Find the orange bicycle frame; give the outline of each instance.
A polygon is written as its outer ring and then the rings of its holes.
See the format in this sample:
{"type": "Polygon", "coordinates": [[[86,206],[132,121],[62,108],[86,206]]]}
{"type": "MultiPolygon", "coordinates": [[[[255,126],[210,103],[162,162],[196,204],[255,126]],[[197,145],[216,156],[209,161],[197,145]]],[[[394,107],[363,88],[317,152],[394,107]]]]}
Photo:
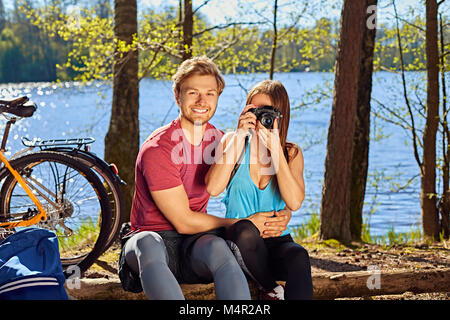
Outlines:
{"type": "Polygon", "coordinates": [[[47,216],[46,211],[39,200],[32,191],[27,184],[20,174],[12,167],[7,159],[4,154],[3,150],[0,150],[0,160],[11,173],[33,202],[36,206],[39,212],[36,215],[29,219],[22,219],[21,221],[9,222],[1,222],[0,227],[5,228],[25,227],[30,226],[36,224],[41,221],[46,220],[47,216]]]}

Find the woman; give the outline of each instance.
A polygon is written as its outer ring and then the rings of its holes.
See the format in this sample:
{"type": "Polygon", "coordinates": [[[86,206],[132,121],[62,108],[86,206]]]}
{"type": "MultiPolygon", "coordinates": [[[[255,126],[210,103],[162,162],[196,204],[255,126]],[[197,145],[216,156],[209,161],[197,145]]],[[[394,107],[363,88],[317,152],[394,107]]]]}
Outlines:
{"type": "Polygon", "coordinates": [[[288,231],[269,227],[261,234],[256,226],[248,220],[243,219],[257,212],[263,212],[268,216],[286,216],[286,227],[291,212],[299,209],[304,199],[303,160],[302,150],[296,145],[286,141],[290,116],[290,105],[288,95],[283,85],[278,81],[267,80],[259,83],[249,92],[245,108],[239,118],[237,131],[223,138],[217,150],[216,159],[205,178],[208,192],[212,195],[218,195],[226,188],[225,200],[227,218],[242,218],[226,230],[226,237],[238,251],[243,260],[243,268],[259,285],[263,290],[265,299],[312,299],[312,285],[310,261],[307,251],[293,240],[288,231]],[[272,130],[264,127],[251,109],[271,105],[280,111],[281,117],[275,119],[272,130]],[[275,280],[286,280],[286,288],[277,284],[275,280]]]}

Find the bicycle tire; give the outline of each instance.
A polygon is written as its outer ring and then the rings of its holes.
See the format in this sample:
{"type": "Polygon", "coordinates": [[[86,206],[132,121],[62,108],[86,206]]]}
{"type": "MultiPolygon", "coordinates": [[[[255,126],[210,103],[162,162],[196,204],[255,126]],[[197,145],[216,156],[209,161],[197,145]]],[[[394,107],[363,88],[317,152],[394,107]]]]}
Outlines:
{"type": "MultiPolygon", "coordinates": [[[[22,156],[11,161],[11,166],[19,172],[47,210],[48,214],[47,221],[39,223],[35,226],[51,229],[57,233],[59,241],[61,260],[64,269],[73,265],[77,265],[81,274],[87,270],[103,252],[110,232],[111,212],[108,196],[99,178],[84,164],[72,157],[58,152],[41,151],[22,156]],[[79,243],[75,242],[74,247],[67,246],[67,252],[65,242],[76,240],[76,234],[80,234],[88,221],[92,224],[85,237],[89,237],[87,243],[85,238],[81,238],[79,243]],[[66,229],[78,228],[69,237],[66,229]],[[78,213],[81,217],[79,222],[70,220],[73,215],[76,219],[78,213]],[[57,225],[62,227],[64,231],[64,239],[57,225]],[[71,199],[72,191],[72,185],[75,192],[71,199]],[[96,223],[91,222],[97,217],[96,223]],[[54,182],[47,181],[47,177],[54,182]],[[60,170],[64,175],[59,175],[60,170]],[[50,188],[54,190],[53,195],[50,188]],[[81,198],[82,194],[86,199],[81,198]]],[[[14,211],[25,210],[25,208],[34,208],[34,204],[26,194],[11,174],[8,174],[2,186],[1,193],[0,214],[8,218],[14,215],[14,211]]]]}
{"type": "Polygon", "coordinates": [[[110,200],[111,212],[111,229],[103,251],[105,251],[111,246],[118,237],[119,234],[123,216],[124,205],[123,200],[123,195],[121,189],[121,184],[119,183],[117,178],[111,170],[103,160],[99,159],[96,155],[89,152],[71,148],[63,147],[60,148],[56,147],[54,148],[46,148],[45,150],[64,153],[81,161],[97,174],[102,180],[110,200]]]}

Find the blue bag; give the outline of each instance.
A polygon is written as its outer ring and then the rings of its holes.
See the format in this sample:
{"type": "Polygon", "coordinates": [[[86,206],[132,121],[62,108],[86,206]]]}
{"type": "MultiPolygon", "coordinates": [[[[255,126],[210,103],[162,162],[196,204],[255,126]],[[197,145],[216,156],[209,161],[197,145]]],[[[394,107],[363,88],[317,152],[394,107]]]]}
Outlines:
{"type": "Polygon", "coordinates": [[[68,297],[64,287],[65,277],[62,268],[59,252],[58,239],[54,233],[46,229],[34,228],[25,228],[9,236],[0,243],[0,300],[67,300],[68,297]]]}

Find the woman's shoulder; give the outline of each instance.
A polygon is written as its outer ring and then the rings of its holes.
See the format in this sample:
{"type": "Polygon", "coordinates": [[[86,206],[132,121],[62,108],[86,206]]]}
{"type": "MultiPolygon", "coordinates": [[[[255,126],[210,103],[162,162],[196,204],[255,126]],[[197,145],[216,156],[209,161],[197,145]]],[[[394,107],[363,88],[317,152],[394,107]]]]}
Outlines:
{"type": "Polygon", "coordinates": [[[302,152],[302,151],[299,145],[293,142],[287,141],[286,140],[286,145],[289,155],[299,153],[297,152],[302,152]]]}
{"type": "Polygon", "coordinates": [[[293,142],[287,141],[286,142],[286,146],[289,158],[289,159],[293,159],[300,155],[300,156],[304,156],[303,155],[302,151],[299,145],[293,142]]]}

